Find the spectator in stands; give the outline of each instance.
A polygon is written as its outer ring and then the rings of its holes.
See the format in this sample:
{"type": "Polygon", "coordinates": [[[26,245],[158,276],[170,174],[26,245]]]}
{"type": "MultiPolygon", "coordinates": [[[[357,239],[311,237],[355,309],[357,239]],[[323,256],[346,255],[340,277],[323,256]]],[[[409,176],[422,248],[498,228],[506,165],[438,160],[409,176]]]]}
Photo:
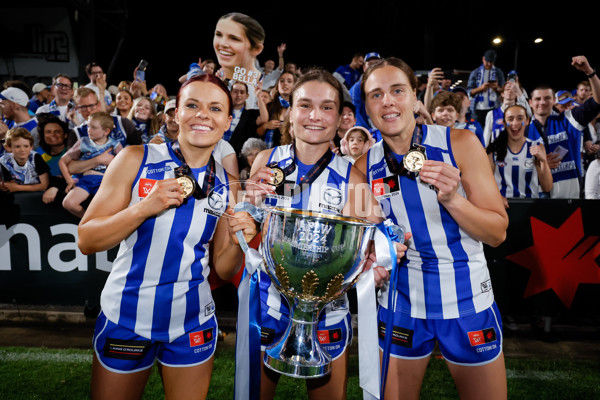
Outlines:
{"type": "MultiPolygon", "coordinates": [[[[76,101],[79,113],[86,119],[84,123],[70,130],[67,142],[67,148],[71,148],[79,139],[88,135],[88,125],[87,120],[91,114],[97,112],[101,111],[100,103],[94,91],[88,88],[79,88],[77,91],[76,101]]],[[[122,118],[121,116],[113,115],[113,128],[110,137],[119,140],[123,146],[141,144],[141,133],[136,128],[135,124],[127,118],[122,118]]],[[[91,159],[72,161],[69,167],[72,174],[80,174],[92,168],[102,165],[107,165],[113,157],[108,150],[104,153],[91,159]]]]}
{"type": "Polygon", "coordinates": [[[577,86],[575,93],[573,97],[574,106],[580,105],[584,103],[588,99],[592,96],[592,90],[589,81],[581,81],[577,86]]]}
{"type": "Polygon", "coordinates": [[[34,141],[33,137],[27,129],[20,127],[10,128],[6,135],[5,144],[7,151],[0,156],[1,175],[0,190],[12,192],[31,191],[43,191],[47,188],[49,180],[49,168],[40,155],[33,149],[34,141]]]}
{"type": "Polygon", "coordinates": [[[488,111],[492,110],[500,105],[499,96],[500,88],[504,86],[505,82],[505,77],[503,71],[495,65],[497,54],[494,50],[490,49],[485,52],[482,58],[482,65],[471,72],[468,80],[467,89],[472,99],[473,118],[483,124],[488,111]]]}
{"type": "Polygon", "coordinates": [[[340,150],[344,158],[351,162],[352,164],[372,147],[376,142],[369,131],[365,128],[360,126],[356,126],[347,130],[344,137],[341,141],[340,150]]]}
{"type": "Polygon", "coordinates": [[[42,197],[43,202],[47,204],[53,203],[62,207],[62,201],[66,194],[65,190],[67,185],[58,164],[59,160],[65,153],[67,149],[68,125],[58,117],[52,114],[47,113],[38,115],[39,122],[38,127],[40,135],[40,145],[36,150],[49,167],[49,184],[42,197]]]}
{"type": "Polygon", "coordinates": [[[156,84],[151,90],[148,97],[154,102],[155,106],[155,110],[158,112],[163,110],[165,105],[168,100],[169,102],[169,97],[165,86],[161,84],[156,84]]]}
{"type": "Polygon", "coordinates": [[[35,113],[39,107],[43,105],[48,104],[52,101],[53,97],[51,90],[51,87],[43,83],[37,83],[33,85],[32,90],[33,95],[30,99],[28,104],[28,108],[30,112],[35,113]]]}
{"type": "Polygon", "coordinates": [[[267,108],[269,113],[269,120],[258,127],[257,132],[258,136],[263,139],[269,148],[277,146],[281,143],[282,133],[280,129],[287,113],[289,106],[289,97],[297,77],[293,73],[285,72],[280,76],[273,100],[267,108]]]}
{"type": "Polygon", "coordinates": [[[37,119],[30,114],[28,108],[29,98],[24,91],[16,87],[10,87],[0,92],[0,106],[4,119],[4,124],[0,125],[0,129],[6,129],[6,127],[21,127],[27,129],[31,134],[34,139],[34,148],[37,147],[39,140],[37,130],[37,119]]]}
{"type": "Polygon", "coordinates": [[[435,124],[458,129],[465,129],[474,133],[484,147],[483,131],[480,125],[475,125],[476,121],[468,123],[464,114],[466,114],[465,105],[465,99],[466,95],[464,96],[456,92],[443,90],[439,92],[432,100],[430,112],[435,124]]]}
{"type": "MultiPolygon", "coordinates": [[[[73,99],[74,92],[71,78],[65,74],[58,74],[53,77],[52,91],[54,98],[49,104],[40,106],[35,113],[51,113],[60,117],[64,121],[69,122],[67,116],[68,111],[72,110],[74,106],[73,99]]],[[[76,124],[71,125],[76,127],[76,124]]]]}
{"type": "Polygon", "coordinates": [[[120,89],[116,96],[115,103],[115,108],[113,111],[113,115],[117,115],[127,119],[133,106],[133,96],[129,90],[125,89],[120,89]]]}
{"type": "Polygon", "coordinates": [[[112,103],[112,97],[107,88],[106,75],[103,70],[102,67],[95,62],[91,62],[85,66],[85,71],[90,81],[85,87],[90,88],[95,91],[99,99],[104,99],[105,103],[105,108],[102,110],[108,110],[112,103]]]}
{"type": "Polygon", "coordinates": [[[513,105],[506,108],[504,115],[505,127],[494,141],[486,149],[495,178],[506,207],[508,208],[507,198],[538,198],[541,192],[549,192],[552,188],[552,175],[546,157],[545,149],[541,140],[535,142],[525,136],[529,125],[529,119],[526,108],[520,105],[513,105]]]}
{"type": "Polygon", "coordinates": [[[258,137],[257,131],[257,127],[263,124],[269,120],[269,112],[260,95],[262,89],[260,84],[254,87],[241,82],[233,82],[230,90],[233,101],[233,118],[230,127],[224,134],[223,139],[229,142],[238,156],[238,164],[241,170],[246,166],[246,160],[242,155],[242,148],[247,139],[253,137],[258,137]],[[252,88],[255,90],[259,109],[248,109],[245,104],[249,97],[248,91],[252,88]]]}
{"type": "Polygon", "coordinates": [[[284,69],[285,64],[284,61],[284,53],[286,49],[286,44],[282,43],[277,47],[278,59],[278,65],[275,69],[275,61],[270,59],[265,61],[264,65],[263,72],[262,84],[264,88],[268,88],[276,85],[279,78],[284,69]]]}
{"type": "Polygon", "coordinates": [[[240,180],[244,189],[244,181],[248,179],[254,161],[257,155],[263,150],[267,149],[266,143],[263,140],[256,137],[251,137],[246,140],[243,145],[241,150],[241,154],[245,161],[246,166],[241,169],[240,174],[240,180]]]}
{"type": "Polygon", "coordinates": [[[574,107],[575,105],[574,100],[570,92],[565,90],[561,90],[556,92],[555,96],[554,109],[559,113],[563,112],[574,107]]]}
{"type": "Polygon", "coordinates": [[[352,56],[351,63],[337,67],[333,74],[346,88],[348,90],[357,82],[359,81],[362,74],[362,69],[364,62],[364,54],[360,53],[356,53],[352,56]]]}
{"type": "MultiPolygon", "coordinates": [[[[369,121],[369,118],[366,112],[363,100],[362,101],[360,79],[350,88],[349,92],[351,100],[355,107],[356,125],[362,126],[370,130],[372,127],[369,121]]],[[[382,58],[378,52],[369,52],[364,56],[363,73],[367,70],[370,66],[382,58]]]]}
{"type": "Polygon", "coordinates": [[[345,155],[346,153],[341,152],[341,140],[345,137],[346,133],[350,128],[354,127],[357,123],[356,113],[356,109],[353,103],[345,101],[342,105],[342,112],[339,124],[337,129],[337,133],[334,137],[332,141],[332,150],[337,154],[341,155],[345,155]]]}
{"type": "Polygon", "coordinates": [[[470,111],[471,101],[466,89],[460,86],[456,86],[455,88],[451,89],[452,92],[458,94],[462,100],[461,107],[458,111],[457,120],[453,128],[462,129],[467,129],[473,132],[481,141],[483,146],[485,147],[484,133],[482,125],[477,121],[470,117],[470,111]]]}
{"type": "Polygon", "coordinates": [[[592,97],[583,104],[561,114],[552,113],[552,109],[555,99],[551,86],[541,85],[535,88],[531,95],[530,103],[534,117],[529,126],[528,137],[534,141],[541,138],[545,144],[548,162],[552,170],[553,182],[553,188],[550,194],[551,198],[580,198],[580,180],[583,175],[581,169],[581,154],[582,130],[600,114],[600,80],[585,56],[577,56],[572,58],[572,64],[575,68],[587,75],[592,89],[592,97]]]}
{"type": "Polygon", "coordinates": [[[145,97],[139,97],[134,102],[134,104],[127,118],[133,122],[140,133],[143,143],[148,143],[151,138],[157,133],[160,128],[160,124],[155,106],[149,98],[145,97]]]}
{"type": "Polygon", "coordinates": [[[59,160],[59,166],[67,184],[66,190],[67,194],[62,202],[65,209],[81,219],[85,211],[82,203],[95,194],[99,187],[104,173],[109,164],[104,164],[98,165],[83,172],[83,176],[79,177],[76,183],[72,176],[73,172],[69,170],[69,164],[75,160],[87,160],[92,159],[108,151],[114,156],[123,148],[121,142],[111,137],[111,133],[114,126],[113,118],[106,112],[99,111],[90,115],[88,121],[88,135],[80,138],[59,160]]]}
{"type": "Polygon", "coordinates": [[[163,114],[163,123],[158,133],[151,138],[150,143],[169,143],[174,141],[178,138],[179,126],[175,118],[176,108],[176,100],[174,99],[167,102],[163,114]]]}
{"type": "Polygon", "coordinates": [[[506,83],[502,90],[502,102],[500,106],[495,108],[487,113],[484,124],[484,133],[485,147],[495,140],[502,129],[504,129],[504,110],[509,106],[516,104],[522,105],[524,107],[528,110],[528,117],[532,116],[531,108],[520,86],[517,81],[511,80],[506,83]]]}

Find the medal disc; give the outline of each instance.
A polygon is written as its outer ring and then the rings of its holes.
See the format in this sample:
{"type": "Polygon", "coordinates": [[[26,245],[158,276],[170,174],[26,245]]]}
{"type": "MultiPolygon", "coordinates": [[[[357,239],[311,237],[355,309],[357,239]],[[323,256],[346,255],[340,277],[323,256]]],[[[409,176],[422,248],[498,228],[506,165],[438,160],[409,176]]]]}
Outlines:
{"type": "Polygon", "coordinates": [[[279,186],[284,182],[285,178],[285,174],[283,170],[281,168],[277,167],[271,167],[272,170],[274,174],[273,173],[272,180],[272,185],[277,186],[279,186]]]}
{"type": "Polygon", "coordinates": [[[415,173],[419,172],[423,168],[423,163],[426,159],[425,153],[419,150],[412,149],[404,156],[403,163],[404,167],[409,171],[415,173]]]}
{"type": "Polygon", "coordinates": [[[193,194],[195,189],[195,183],[193,179],[186,175],[183,175],[176,178],[183,191],[182,197],[187,198],[193,194]]]}

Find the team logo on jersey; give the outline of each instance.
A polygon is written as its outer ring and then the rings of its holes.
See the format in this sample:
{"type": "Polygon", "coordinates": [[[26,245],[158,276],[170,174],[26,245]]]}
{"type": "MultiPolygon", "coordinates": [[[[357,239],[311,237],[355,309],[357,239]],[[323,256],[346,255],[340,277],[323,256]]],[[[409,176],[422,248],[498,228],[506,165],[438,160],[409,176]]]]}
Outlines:
{"type": "Polygon", "coordinates": [[[215,307],[214,302],[211,302],[205,306],[205,316],[208,316],[214,313],[215,311],[215,307]]]}
{"type": "Polygon", "coordinates": [[[323,200],[327,203],[331,205],[338,206],[341,204],[342,200],[342,194],[341,190],[329,187],[326,187],[323,193],[323,200]]]}
{"type": "Polygon", "coordinates": [[[322,344],[327,344],[341,341],[342,339],[342,333],[341,328],[336,328],[338,329],[326,330],[321,330],[317,332],[319,342],[322,344]]]}
{"type": "Polygon", "coordinates": [[[208,203],[211,208],[215,210],[222,210],[224,207],[225,203],[222,195],[218,193],[213,191],[208,197],[208,203]]]}
{"type": "Polygon", "coordinates": [[[142,178],[140,178],[138,188],[138,194],[140,198],[144,198],[145,197],[150,193],[157,181],[152,179],[142,178]]]}
{"type": "Polygon", "coordinates": [[[194,347],[202,345],[210,342],[214,340],[214,335],[213,328],[211,328],[201,331],[189,333],[189,337],[190,347],[194,347]]]}
{"type": "Polygon", "coordinates": [[[400,191],[399,177],[397,175],[393,175],[383,178],[373,180],[372,185],[372,192],[376,197],[400,191]]]}
{"type": "Polygon", "coordinates": [[[506,167],[507,163],[506,165],[506,162],[502,161],[497,161],[496,163],[498,167],[506,167]]]}
{"type": "Polygon", "coordinates": [[[534,163],[533,159],[529,159],[529,158],[525,160],[524,164],[524,168],[528,170],[529,170],[533,169],[534,163]]]}
{"type": "Polygon", "coordinates": [[[492,290],[492,285],[491,280],[487,280],[481,283],[481,289],[482,293],[488,292],[492,290]]]}
{"type": "Polygon", "coordinates": [[[488,328],[483,330],[467,332],[471,346],[477,346],[488,343],[496,341],[497,339],[496,333],[494,328],[488,328]]]}

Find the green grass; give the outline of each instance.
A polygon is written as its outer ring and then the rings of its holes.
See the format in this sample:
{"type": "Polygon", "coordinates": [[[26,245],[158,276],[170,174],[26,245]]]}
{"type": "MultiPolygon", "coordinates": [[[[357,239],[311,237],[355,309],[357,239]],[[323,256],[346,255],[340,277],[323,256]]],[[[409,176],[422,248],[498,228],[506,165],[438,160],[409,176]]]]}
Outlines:
{"type": "MultiPolygon", "coordinates": [[[[91,350],[59,350],[39,348],[5,347],[0,349],[0,399],[20,400],[25,399],[65,399],[72,400],[89,398],[89,384],[92,354],[91,350]]],[[[522,400],[533,399],[558,399],[562,400],[575,399],[600,399],[600,361],[578,360],[554,360],[506,359],[509,398],[522,400]]],[[[443,360],[432,357],[422,388],[421,399],[458,399],[452,379],[443,360]]],[[[232,350],[218,350],[215,362],[208,399],[232,399],[233,385],[234,355],[232,350]]],[[[289,400],[306,398],[304,381],[283,376],[278,386],[276,398],[289,400]]],[[[358,360],[356,355],[351,355],[349,368],[348,399],[362,399],[362,394],[358,382],[358,360]]],[[[160,378],[155,368],[146,387],[144,399],[164,399],[160,378]]]]}

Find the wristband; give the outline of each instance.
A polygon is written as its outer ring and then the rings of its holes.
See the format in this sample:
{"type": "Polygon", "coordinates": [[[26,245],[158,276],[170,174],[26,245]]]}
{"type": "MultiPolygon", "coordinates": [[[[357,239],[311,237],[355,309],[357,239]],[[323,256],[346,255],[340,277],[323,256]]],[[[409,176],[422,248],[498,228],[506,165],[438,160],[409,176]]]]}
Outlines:
{"type": "Polygon", "coordinates": [[[594,69],[592,73],[588,74],[587,73],[587,78],[589,79],[593,78],[596,74],[596,69],[594,69]]]}

